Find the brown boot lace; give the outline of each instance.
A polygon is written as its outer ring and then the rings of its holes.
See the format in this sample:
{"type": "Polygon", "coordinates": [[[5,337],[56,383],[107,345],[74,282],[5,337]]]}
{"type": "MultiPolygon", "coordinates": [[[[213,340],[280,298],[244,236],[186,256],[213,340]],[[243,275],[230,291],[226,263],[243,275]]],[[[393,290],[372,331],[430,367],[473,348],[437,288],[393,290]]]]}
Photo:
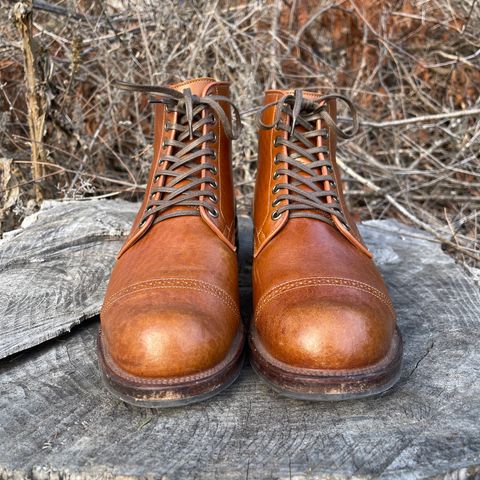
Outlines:
{"type": "Polygon", "coordinates": [[[328,139],[328,128],[317,129],[316,124],[319,119],[339,137],[344,139],[353,137],[358,132],[358,122],[356,110],[352,102],[344,96],[335,94],[323,96],[314,102],[303,98],[303,90],[295,90],[293,95],[288,93],[278,100],[262,107],[257,116],[258,127],[265,130],[273,128],[287,132],[287,138],[278,135],[274,141],[274,147],[284,145],[287,149],[287,154],[276,154],[274,161],[276,165],[283,163],[284,167],[276,169],[272,177],[277,181],[282,174],[288,178],[285,183],[276,182],[272,193],[277,195],[272,204],[273,208],[280,207],[272,212],[272,220],[278,220],[284,211],[289,211],[289,218],[309,217],[334,225],[331,217],[336,216],[349,231],[349,228],[339,201],[337,188],[332,172],[333,168],[329,155],[329,149],[326,145],[316,146],[316,140],[319,136],[328,139]],[[337,99],[346,103],[352,116],[353,125],[350,132],[341,129],[328,113],[325,102],[330,99],[337,99]],[[274,122],[270,125],[263,122],[262,117],[265,110],[277,106],[274,122]],[[282,114],[286,114],[290,121],[289,125],[282,120],[282,114]],[[327,197],[331,198],[331,202],[327,204],[327,197]],[[279,194],[281,190],[287,192],[279,194]],[[279,206],[282,201],[287,202],[279,206]]]}
{"type": "Polygon", "coordinates": [[[154,216],[153,224],[169,218],[180,216],[200,215],[198,207],[204,207],[213,218],[220,214],[214,205],[218,200],[213,190],[219,188],[214,176],[217,172],[215,165],[209,162],[201,163],[201,157],[205,156],[215,160],[217,152],[207,144],[214,145],[217,141],[214,131],[203,135],[203,126],[213,124],[218,120],[222,126],[227,137],[232,140],[238,138],[241,130],[241,123],[239,110],[228,97],[212,95],[202,97],[194,95],[188,87],[181,92],[168,87],[136,84],[118,81],[114,84],[121,89],[155,94],[161,97],[153,99],[149,102],[166,104],[167,112],[177,112],[176,123],[166,122],[165,131],[175,130],[174,139],[165,139],[163,147],[171,147],[170,155],[164,155],[159,159],[151,190],[151,195],[139,225],[140,228],[150,216],[154,216]],[[225,102],[231,106],[235,119],[233,125],[219,102],[225,102]],[[160,178],[166,178],[163,185],[158,184],[160,178]],[[202,185],[209,185],[211,189],[201,189],[202,185]],[[188,207],[174,210],[170,209],[177,206],[188,207]],[[166,168],[159,168],[164,163],[168,164],[166,168]]]}

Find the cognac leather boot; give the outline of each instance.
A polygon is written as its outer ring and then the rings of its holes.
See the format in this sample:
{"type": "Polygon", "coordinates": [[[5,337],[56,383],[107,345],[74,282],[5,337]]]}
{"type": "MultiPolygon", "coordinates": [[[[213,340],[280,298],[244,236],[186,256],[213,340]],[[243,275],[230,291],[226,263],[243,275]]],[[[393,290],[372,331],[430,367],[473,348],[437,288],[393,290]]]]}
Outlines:
{"type": "Polygon", "coordinates": [[[379,393],[391,387],[399,377],[402,352],[402,341],[396,326],[395,313],[385,285],[346,207],[341,185],[340,172],[335,159],[337,137],[347,138],[356,132],[347,133],[337,125],[336,114],[337,100],[345,101],[352,113],[355,131],[357,126],[355,109],[349,100],[339,95],[322,96],[311,91],[267,91],[259,117],[259,148],[258,169],[254,203],[254,251],[253,274],[254,318],[250,334],[251,358],[254,369],[278,391],[294,398],[320,400],[355,398],[379,393]]]}
{"type": "Polygon", "coordinates": [[[236,247],[236,225],[231,160],[231,140],[237,137],[240,126],[239,114],[229,98],[229,85],[210,78],[201,78],[165,87],[146,86],[118,83],[121,88],[154,94],[154,153],[144,199],[133,224],[131,232],[119,254],[111,276],[101,313],[101,329],[99,337],[99,362],[106,384],[115,395],[132,404],[150,407],[165,407],[181,405],[208,398],[230,385],[241,371],[244,334],[239,311],[236,247]],[[232,109],[237,121],[232,123],[232,109]]]}

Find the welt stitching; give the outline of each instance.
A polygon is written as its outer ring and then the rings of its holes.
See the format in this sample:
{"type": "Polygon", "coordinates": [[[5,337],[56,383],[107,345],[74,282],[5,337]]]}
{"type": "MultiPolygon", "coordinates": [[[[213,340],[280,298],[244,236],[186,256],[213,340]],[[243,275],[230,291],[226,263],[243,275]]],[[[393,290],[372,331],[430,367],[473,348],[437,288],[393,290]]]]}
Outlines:
{"type": "Polygon", "coordinates": [[[185,288],[210,293],[220,299],[238,315],[238,312],[236,304],[228,294],[222,290],[203,282],[190,280],[174,279],[170,279],[168,280],[157,280],[138,283],[130,286],[118,292],[110,297],[104,302],[103,313],[105,313],[115,302],[124,297],[131,294],[149,290],[165,288],[185,288]]]}
{"type": "Polygon", "coordinates": [[[299,280],[291,282],[287,282],[276,287],[265,294],[259,301],[255,316],[258,317],[263,309],[268,303],[279,295],[293,289],[303,287],[327,285],[340,286],[352,288],[369,293],[383,302],[394,313],[393,305],[387,296],[375,288],[361,282],[341,278],[329,277],[318,277],[309,279],[299,280]]]}

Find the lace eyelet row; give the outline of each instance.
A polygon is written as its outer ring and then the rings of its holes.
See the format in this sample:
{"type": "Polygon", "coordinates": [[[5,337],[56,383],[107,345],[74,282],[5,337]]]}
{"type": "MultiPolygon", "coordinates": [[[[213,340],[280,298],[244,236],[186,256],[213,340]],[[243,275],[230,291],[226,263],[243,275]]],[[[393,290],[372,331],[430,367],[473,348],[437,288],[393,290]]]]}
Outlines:
{"type": "MultiPolygon", "coordinates": [[[[276,221],[280,218],[281,214],[278,210],[274,210],[271,215],[272,220],[276,221]]],[[[281,154],[277,153],[274,157],[273,163],[276,165],[281,162],[281,154]]],[[[275,148],[279,148],[279,140],[282,138],[277,136],[274,140],[273,144],[275,148]]],[[[274,185],[272,189],[272,194],[277,194],[280,189],[278,185],[274,185]]],[[[271,204],[273,208],[277,207],[280,202],[277,198],[271,204]]],[[[278,172],[274,172],[273,177],[274,180],[277,180],[279,176],[278,172]]]]}
{"type": "MultiPolygon", "coordinates": [[[[219,218],[219,210],[214,207],[212,208],[207,208],[208,214],[213,218],[219,218]]],[[[218,203],[218,196],[214,193],[209,195],[210,201],[214,204],[218,203]]],[[[218,171],[217,166],[212,166],[207,168],[213,175],[217,175],[218,171]]],[[[216,133],[212,131],[211,134],[212,136],[209,142],[215,144],[217,141],[217,137],[216,133]]],[[[216,117],[212,115],[209,120],[209,124],[213,126],[217,123],[216,117]]],[[[219,184],[214,180],[208,182],[212,188],[217,189],[219,184]]],[[[216,150],[212,150],[212,151],[209,155],[213,160],[217,160],[217,154],[216,150]]]]}

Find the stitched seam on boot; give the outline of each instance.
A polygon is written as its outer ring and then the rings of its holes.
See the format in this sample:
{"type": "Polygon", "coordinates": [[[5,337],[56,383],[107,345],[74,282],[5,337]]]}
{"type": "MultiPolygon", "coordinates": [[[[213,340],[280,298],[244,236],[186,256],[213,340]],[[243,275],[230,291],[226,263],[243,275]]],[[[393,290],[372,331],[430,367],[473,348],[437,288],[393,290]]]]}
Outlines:
{"type": "Polygon", "coordinates": [[[189,85],[193,85],[193,84],[202,82],[209,81],[213,83],[216,83],[213,78],[203,77],[201,78],[192,80],[188,80],[180,83],[178,84],[173,84],[176,85],[176,88],[180,88],[189,85]]]}
{"type": "Polygon", "coordinates": [[[210,293],[218,298],[234,312],[236,316],[239,316],[238,307],[232,298],[223,290],[213,285],[201,281],[181,279],[162,279],[137,283],[123,289],[110,297],[105,301],[102,310],[103,315],[120,299],[131,294],[151,290],[169,288],[182,288],[210,293]]]}
{"type": "Polygon", "coordinates": [[[382,301],[391,311],[395,315],[393,304],[387,296],[377,289],[367,284],[358,281],[341,278],[331,277],[313,277],[284,283],[279,285],[266,293],[259,301],[255,313],[255,319],[259,316],[264,307],[272,300],[283,293],[287,292],[294,289],[316,286],[338,286],[356,289],[370,294],[382,301]]]}

